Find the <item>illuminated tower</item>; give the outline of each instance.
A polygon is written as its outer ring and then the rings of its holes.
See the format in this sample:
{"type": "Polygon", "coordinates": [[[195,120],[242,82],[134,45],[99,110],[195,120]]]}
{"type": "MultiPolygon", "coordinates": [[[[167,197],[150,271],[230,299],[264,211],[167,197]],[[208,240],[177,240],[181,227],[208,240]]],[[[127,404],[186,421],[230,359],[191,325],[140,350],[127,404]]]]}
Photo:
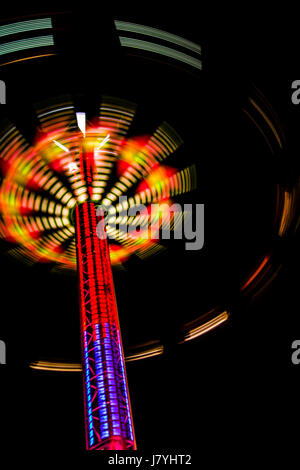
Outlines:
{"type": "MultiPolygon", "coordinates": [[[[86,201],[75,208],[77,249],[77,261],[79,281],[81,323],[82,361],[84,384],[86,449],[124,450],[136,448],[124,360],[115,293],[111,269],[108,244],[106,235],[103,212],[96,221],[96,205],[91,201],[86,201]]],[[[82,151],[80,157],[81,174],[88,185],[88,192],[91,197],[92,189],[88,184],[92,182],[93,166],[93,158],[88,152],[82,151]]]]}
{"type": "MultiPolygon", "coordinates": [[[[151,134],[128,138],[128,133],[135,114],[135,105],[113,97],[105,97],[101,103],[97,124],[87,125],[85,113],[76,113],[72,101],[59,101],[42,104],[37,114],[40,125],[36,140],[29,145],[13,123],[2,129],[0,136],[0,166],[2,177],[0,188],[0,237],[10,242],[10,254],[28,264],[51,262],[52,270],[59,273],[77,270],[79,286],[86,439],[86,450],[117,450],[136,449],[135,437],[125,369],[125,365],[111,267],[123,264],[133,255],[143,259],[164,250],[158,239],[161,228],[174,230],[188,214],[177,205],[171,220],[168,209],[173,203],[173,198],[194,190],[196,180],[194,164],[180,169],[165,165],[164,161],[172,157],[182,143],[180,136],[164,121],[151,134]],[[104,221],[104,208],[110,215],[104,221]],[[145,210],[140,214],[141,203],[145,210]],[[111,217],[111,208],[116,216],[111,217]]],[[[163,352],[163,348],[154,348],[154,354],[163,352]]]]}

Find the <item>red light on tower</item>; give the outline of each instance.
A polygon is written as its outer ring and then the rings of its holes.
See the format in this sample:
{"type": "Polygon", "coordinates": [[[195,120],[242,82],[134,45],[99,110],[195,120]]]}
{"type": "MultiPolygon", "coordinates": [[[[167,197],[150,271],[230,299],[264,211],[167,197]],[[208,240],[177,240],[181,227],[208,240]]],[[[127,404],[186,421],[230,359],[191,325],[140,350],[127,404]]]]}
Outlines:
{"type": "MultiPolygon", "coordinates": [[[[84,384],[86,446],[88,450],[132,450],[136,448],[125,366],[113,280],[103,214],[98,221],[96,217],[96,208],[94,202],[86,201],[75,208],[77,244],[77,261],[79,280],[81,324],[82,360],[84,384]]],[[[89,182],[92,181],[93,161],[89,153],[81,153],[80,163],[81,173],[88,185],[89,193],[89,182]]]]}

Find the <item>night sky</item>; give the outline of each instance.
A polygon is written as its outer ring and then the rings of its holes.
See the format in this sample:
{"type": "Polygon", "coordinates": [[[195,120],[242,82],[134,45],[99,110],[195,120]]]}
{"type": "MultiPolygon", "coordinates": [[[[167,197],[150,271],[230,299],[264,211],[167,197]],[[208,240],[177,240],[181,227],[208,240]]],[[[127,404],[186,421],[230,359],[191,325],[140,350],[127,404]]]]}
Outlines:
{"type": "MultiPolygon", "coordinates": [[[[107,94],[124,97],[139,104],[133,133],[143,135],[166,119],[184,139],[184,145],[175,156],[174,165],[196,163],[198,189],[178,202],[200,202],[205,204],[205,245],[199,252],[185,252],[183,243],[167,243],[164,253],[144,261],[132,257],[123,270],[113,271],[125,352],[138,343],[158,338],[165,347],[164,356],[128,363],[127,370],[138,449],[148,455],[157,452],[191,454],[195,465],[209,454],[213,459],[216,453],[231,460],[237,447],[253,457],[262,448],[266,455],[288,434],[292,443],[299,419],[298,394],[300,368],[291,363],[291,343],[300,336],[298,284],[299,278],[299,257],[298,240],[295,233],[276,246],[276,262],[282,266],[278,276],[254,303],[239,294],[240,283],[266,251],[275,244],[272,223],[275,207],[275,187],[278,182],[291,188],[298,176],[300,108],[291,103],[291,84],[300,74],[295,30],[291,27],[288,34],[268,15],[262,17],[255,9],[236,12],[235,18],[230,10],[214,14],[205,9],[200,13],[187,4],[165,9],[147,3],[137,9],[128,6],[92,7],[82,11],[45,2],[34,13],[50,12],[53,18],[59,55],[44,61],[30,61],[0,69],[0,76],[7,84],[7,105],[0,107],[0,116],[12,119],[30,142],[35,134],[34,101],[69,92],[78,106],[83,106],[91,117],[95,114],[101,96],[107,94]],[[147,60],[124,56],[113,27],[113,18],[152,26],[176,34],[202,45],[203,69],[200,74],[185,72],[175,64],[151,63],[151,74],[147,60]],[[286,136],[283,152],[272,159],[262,139],[242,112],[255,87],[262,91],[279,116],[286,136]],[[177,344],[182,324],[195,318],[215,305],[221,305],[231,313],[229,320],[222,326],[187,344],[177,344]],[[81,42],[73,32],[80,31],[81,42]]],[[[88,458],[85,449],[81,373],[59,373],[35,371],[29,368],[30,362],[38,359],[80,362],[80,338],[77,284],[76,276],[52,273],[50,265],[28,267],[9,257],[6,252],[12,246],[1,240],[0,337],[7,345],[7,365],[0,365],[0,449],[12,454],[17,450],[35,460],[53,454],[88,458]]],[[[19,9],[6,6],[0,13],[1,22],[11,22],[33,12],[27,3],[19,9]]]]}

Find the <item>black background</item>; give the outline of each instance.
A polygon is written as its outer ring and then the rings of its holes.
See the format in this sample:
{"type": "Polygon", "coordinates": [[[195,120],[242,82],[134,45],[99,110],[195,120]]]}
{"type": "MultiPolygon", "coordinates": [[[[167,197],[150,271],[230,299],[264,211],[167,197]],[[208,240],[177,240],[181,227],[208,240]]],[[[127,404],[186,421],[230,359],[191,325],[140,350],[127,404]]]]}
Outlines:
{"type": "MultiPolygon", "coordinates": [[[[238,449],[243,449],[247,457],[263,455],[268,459],[284,448],[284,439],[288,437],[290,449],[297,434],[299,371],[291,362],[291,342],[300,336],[298,288],[299,258],[296,239],[290,239],[279,252],[284,267],[267,292],[256,303],[246,306],[239,297],[238,289],[241,278],[268,247],[271,239],[270,224],[274,199],[273,183],[285,178],[292,181],[296,176],[299,151],[298,134],[300,111],[291,101],[291,82],[299,77],[296,25],[288,12],[263,12],[253,5],[239,10],[229,9],[211,11],[186,2],[177,6],[146,4],[142,6],[80,7],[75,22],[80,28],[85,44],[65,40],[65,31],[56,34],[61,56],[51,62],[51,72],[41,64],[31,64],[0,75],[8,83],[7,110],[29,140],[33,138],[35,120],[32,99],[53,96],[71,88],[79,105],[84,104],[92,117],[101,94],[113,92],[137,102],[139,107],[136,132],[141,133],[165,119],[173,125],[184,138],[183,156],[188,163],[196,161],[200,187],[193,199],[206,204],[206,219],[205,247],[198,253],[187,253],[172,245],[165,254],[147,261],[131,260],[126,271],[114,272],[125,349],[137,342],[158,336],[165,343],[165,356],[127,364],[138,449],[146,455],[156,452],[192,454],[193,462],[201,462],[204,456],[234,458],[238,449]],[[137,65],[132,58],[130,73],[113,34],[112,18],[150,25],[200,43],[203,51],[203,70],[200,78],[184,76],[180,70],[153,64],[159,74],[147,75],[147,65],[137,65]],[[246,102],[253,83],[263,91],[281,118],[287,135],[285,166],[271,162],[259,140],[239,112],[246,102]],[[233,314],[225,325],[189,344],[176,346],[174,340],[181,324],[216,302],[227,306],[233,314]],[[100,57],[99,74],[89,64],[100,57]],[[100,42],[99,37],[112,40],[100,42]]],[[[6,257],[3,243],[1,262],[1,309],[0,336],[7,344],[7,366],[0,366],[1,392],[1,448],[13,455],[14,448],[38,462],[40,458],[51,455],[88,457],[84,450],[83,418],[80,374],[60,374],[31,371],[28,366],[30,361],[38,358],[80,360],[79,316],[77,306],[76,278],[56,276],[46,266],[27,268],[6,257]]],[[[28,5],[13,12],[7,5],[0,18],[17,18],[33,12],[28,5]]],[[[64,7],[46,3],[33,11],[37,13],[62,11],[64,7]]]]}

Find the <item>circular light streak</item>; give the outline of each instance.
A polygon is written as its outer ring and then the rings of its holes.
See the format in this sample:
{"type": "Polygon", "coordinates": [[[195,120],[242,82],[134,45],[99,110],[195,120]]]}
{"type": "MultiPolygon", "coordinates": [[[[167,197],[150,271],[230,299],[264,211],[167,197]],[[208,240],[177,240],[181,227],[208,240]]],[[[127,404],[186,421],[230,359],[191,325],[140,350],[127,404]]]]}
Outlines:
{"type": "MultiPolygon", "coordinates": [[[[152,202],[172,204],[172,198],[195,189],[195,170],[193,166],[178,170],[164,164],[183,142],[167,123],[162,123],[151,135],[140,138],[128,138],[127,134],[135,114],[135,105],[108,98],[102,102],[98,122],[86,128],[85,138],[77,127],[75,110],[71,104],[64,103],[39,111],[40,131],[33,146],[29,145],[15,127],[9,128],[0,139],[0,162],[3,178],[0,190],[0,233],[3,238],[18,245],[10,253],[28,263],[47,262],[58,264],[60,269],[76,269],[75,231],[72,216],[74,207],[88,199],[108,207],[113,216],[108,219],[106,230],[112,240],[110,253],[112,265],[124,262],[133,254],[143,257],[160,249],[159,243],[143,232],[152,223],[157,223],[154,233],[167,223],[167,214],[144,214],[131,217],[122,215],[123,209],[131,209],[143,204],[148,208],[152,202]],[[93,163],[92,192],[88,195],[88,182],[83,179],[79,159],[83,140],[86,149],[93,163]],[[115,221],[128,227],[129,233],[113,227],[115,221]],[[118,201],[121,196],[129,196],[123,203],[118,201]],[[139,232],[130,229],[140,226],[139,232]]],[[[184,215],[180,209],[174,218],[173,229],[184,215]]]]}
{"type": "MultiPolygon", "coordinates": [[[[0,235],[8,241],[16,242],[20,245],[9,251],[29,264],[36,262],[55,262],[54,271],[75,269],[74,229],[72,219],[72,209],[86,197],[86,191],[76,171],[66,171],[66,165],[78,160],[79,143],[83,136],[78,132],[73,104],[68,102],[39,112],[42,134],[32,149],[14,126],[8,126],[0,140],[1,166],[4,177],[0,199],[1,209],[0,235]],[[63,152],[52,140],[68,147],[69,152],[63,152]],[[8,180],[9,173],[12,178],[11,185],[8,180]]],[[[142,157],[136,161],[136,151],[146,145],[144,138],[126,139],[126,133],[134,114],[134,109],[109,100],[101,110],[102,120],[99,125],[91,126],[87,131],[87,137],[93,145],[105,138],[110,130],[115,132],[113,139],[99,152],[101,156],[96,163],[97,171],[93,187],[93,197],[95,201],[113,203],[119,195],[140,184],[140,193],[134,194],[131,204],[161,200],[165,191],[169,198],[195,187],[195,171],[194,167],[172,172],[163,160],[172,155],[172,146],[167,155],[162,151],[156,153],[157,140],[165,148],[165,134],[175,146],[182,142],[163,126],[149,138],[152,151],[145,154],[141,151],[142,157]],[[110,189],[108,182],[113,168],[119,179],[110,189]],[[151,178],[158,169],[159,181],[151,183],[151,178]],[[117,122],[121,116],[121,123],[119,128],[117,122]],[[167,178],[160,178],[163,173],[167,178]]],[[[188,73],[190,66],[199,71],[202,67],[200,46],[170,33],[146,26],[116,20],[115,25],[119,34],[121,46],[128,51],[141,51],[140,58],[145,57],[144,51],[154,60],[160,55],[178,61],[188,73]]],[[[274,111],[262,94],[256,90],[243,111],[263,137],[272,154],[277,156],[284,146],[284,135],[274,111]]],[[[299,186],[287,187],[277,183],[277,205],[274,220],[274,233],[277,240],[284,239],[299,228],[298,205],[299,186]]],[[[269,251],[259,259],[251,271],[241,283],[241,294],[247,301],[251,301],[264,291],[278,273],[280,264],[274,262],[275,248],[271,246],[269,251]]],[[[203,312],[193,321],[182,325],[182,343],[196,338],[228,320],[230,312],[219,305],[207,312],[203,312]]],[[[142,258],[160,250],[160,244],[151,242],[149,246],[136,240],[125,244],[120,231],[109,235],[115,237],[115,242],[110,244],[111,262],[116,265],[126,260],[134,253],[142,258]]],[[[135,360],[162,354],[164,347],[158,339],[150,345],[144,344],[134,347],[132,356],[135,360]]],[[[3,35],[39,30],[40,22],[52,20],[40,19],[37,23],[25,22],[2,26],[3,35]]],[[[51,370],[51,363],[55,369],[81,370],[79,365],[65,366],[45,361],[51,370]]],[[[40,57],[29,55],[3,64],[40,57]]],[[[2,40],[4,53],[7,44],[2,40]]],[[[40,369],[45,370],[48,366],[41,365],[40,369]]],[[[23,54],[30,53],[24,48],[23,54]]],[[[55,43],[50,55],[55,51],[55,43]]]]}

